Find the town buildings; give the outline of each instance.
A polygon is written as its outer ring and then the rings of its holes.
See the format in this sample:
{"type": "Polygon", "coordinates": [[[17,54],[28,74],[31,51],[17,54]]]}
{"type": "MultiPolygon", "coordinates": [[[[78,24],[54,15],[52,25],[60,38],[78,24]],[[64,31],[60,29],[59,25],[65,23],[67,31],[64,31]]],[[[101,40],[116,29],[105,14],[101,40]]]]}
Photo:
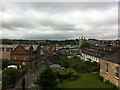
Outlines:
{"type": "Polygon", "coordinates": [[[8,60],[12,62],[14,64],[22,65],[26,65],[28,69],[31,69],[35,67],[42,62],[41,57],[41,46],[40,44],[36,45],[21,44],[15,44],[11,45],[0,45],[0,56],[1,54],[0,59],[3,60],[8,60]]]}
{"type": "Polygon", "coordinates": [[[12,50],[16,47],[18,46],[16,44],[12,45],[2,44],[4,45],[0,44],[0,59],[3,60],[10,60],[10,54],[12,50]]]}
{"type": "Polygon", "coordinates": [[[19,44],[16,48],[12,50],[10,55],[11,57],[11,61],[15,63],[16,64],[21,65],[25,65],[30,69],[31,69],[37,66],[37,64],[38,64],[42,61],[40,60],[41,52],[41,46],[39,45],[23,45],[19,44]]]}
{"type": "Polygon", "coordinates": [[[116,86],[120,88],[120,47],[118,47],[116,51],[108,55],[105,55],[105,56],[101,58],[100,65],[100,74],[104,79],[104,81],[108,80],[112,83],[116,85],[116,86]]]}
{"type": "MultiPolygon", "coordinates": [[[[88,48],[80,49],[81,55],[81,59],[87,61],[96,62],[100,63],[100,76],[102,76],[104,80],[104,81],[108,81],[106,80],[110,81],[110,82],[118,87],[120,87],[120,46],[117,42],[117,45],[116,43],[114,44],[95,44],[91,46],[88,48]]],[[[84,42],[86,41],[82,39],[80,43],[81,43],[80,45],[84,42]]]]}

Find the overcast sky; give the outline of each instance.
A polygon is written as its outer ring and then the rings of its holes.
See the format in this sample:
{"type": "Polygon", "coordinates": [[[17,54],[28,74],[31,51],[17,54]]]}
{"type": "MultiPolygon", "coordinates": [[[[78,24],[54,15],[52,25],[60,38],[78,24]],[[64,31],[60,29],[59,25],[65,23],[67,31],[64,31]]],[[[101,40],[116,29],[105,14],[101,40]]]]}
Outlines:
{"type": "Polygon", "coordinates": [[[39,2],[32,3],[34,2],[28,3],[29,2],[23,3],[19,2],[21,3],[4,3],[2,8],[0,8],[0,13],[2,16],[2,32],[0,32],[0,34],[3,38],[14,39],[50,39],[57,40],[70,39],[74,39],[78,38],[82,36],[89,38],[106,39],[114,39],[118,38],[118,6],[117,2],[95,2],[97,3],[91,2],[73,2],[46,2],[39,2]]]}

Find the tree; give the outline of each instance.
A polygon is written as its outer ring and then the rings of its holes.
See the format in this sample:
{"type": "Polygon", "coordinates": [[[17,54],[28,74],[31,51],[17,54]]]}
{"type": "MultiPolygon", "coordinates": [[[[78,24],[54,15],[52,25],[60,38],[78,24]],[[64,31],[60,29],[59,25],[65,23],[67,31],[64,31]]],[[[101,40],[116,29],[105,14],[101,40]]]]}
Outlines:
{"type": "Polygon", "coordinates": [[[3,60],[2,61],[2,70],[6,68],[7,68],[8,65],[15,64],[10,61],[6,59],[3,60]]]}
{"type": "Polygon", "coordinates": [[[9,65],[9,61],[7,60],[3,60],[2,63],[2,69],[8,68],[6,67],[9,65]]]}
{"type": "Polygon", "coordinates": [[[90,43],[86,42],[83,42],[81,46],[79,47],[82,49],[89,48],[90,47],[90,43]]]}
{"type": "Polygon", "coordinates": [[[53,88],[57,87],[58,83],[59,82],[55,73],[49,68],[48,68],[40,74],[39,75],[37,78],[34,82],[34,83],[40,87],[44,88],[45,89],[49,88],[53,88]]]}
{"type": "Polygon", "coordinates": [[[17,81],[20,76],[20,74],[19,70],[10,68],[11,69],[7,69],[2,72],[2,79],[3,83],[2,81],[3,88],[4,88],[8,87],[12,85],[13,86],[17,81]]]}

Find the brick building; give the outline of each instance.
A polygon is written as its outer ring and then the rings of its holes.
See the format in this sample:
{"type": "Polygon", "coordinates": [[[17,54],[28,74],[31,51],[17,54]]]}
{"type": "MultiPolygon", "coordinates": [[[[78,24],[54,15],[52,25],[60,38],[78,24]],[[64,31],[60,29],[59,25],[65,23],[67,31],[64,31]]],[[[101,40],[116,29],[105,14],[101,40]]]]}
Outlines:
{"type": "Polygon", "coordinates": [[[35,67],[36,66],[41,62],[40,58],[41,54],[40,56],[41,48],[41,46],[39,45],[20,45],[22,44],[18,45],[15,49],[12,50],[10,56],[11,56],[11,60],[16,64],[20,64],[25,65],[30,69],[35,67]]]}

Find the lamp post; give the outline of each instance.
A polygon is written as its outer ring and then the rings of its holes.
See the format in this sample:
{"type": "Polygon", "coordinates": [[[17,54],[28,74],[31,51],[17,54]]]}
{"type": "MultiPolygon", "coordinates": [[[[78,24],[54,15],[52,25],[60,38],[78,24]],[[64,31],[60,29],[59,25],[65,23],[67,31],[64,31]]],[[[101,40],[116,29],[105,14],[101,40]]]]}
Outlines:
{"type": "Polygon", "coordinates": [[[25,76],[22,80],[22,90],[25,90],[25,76]]]}

